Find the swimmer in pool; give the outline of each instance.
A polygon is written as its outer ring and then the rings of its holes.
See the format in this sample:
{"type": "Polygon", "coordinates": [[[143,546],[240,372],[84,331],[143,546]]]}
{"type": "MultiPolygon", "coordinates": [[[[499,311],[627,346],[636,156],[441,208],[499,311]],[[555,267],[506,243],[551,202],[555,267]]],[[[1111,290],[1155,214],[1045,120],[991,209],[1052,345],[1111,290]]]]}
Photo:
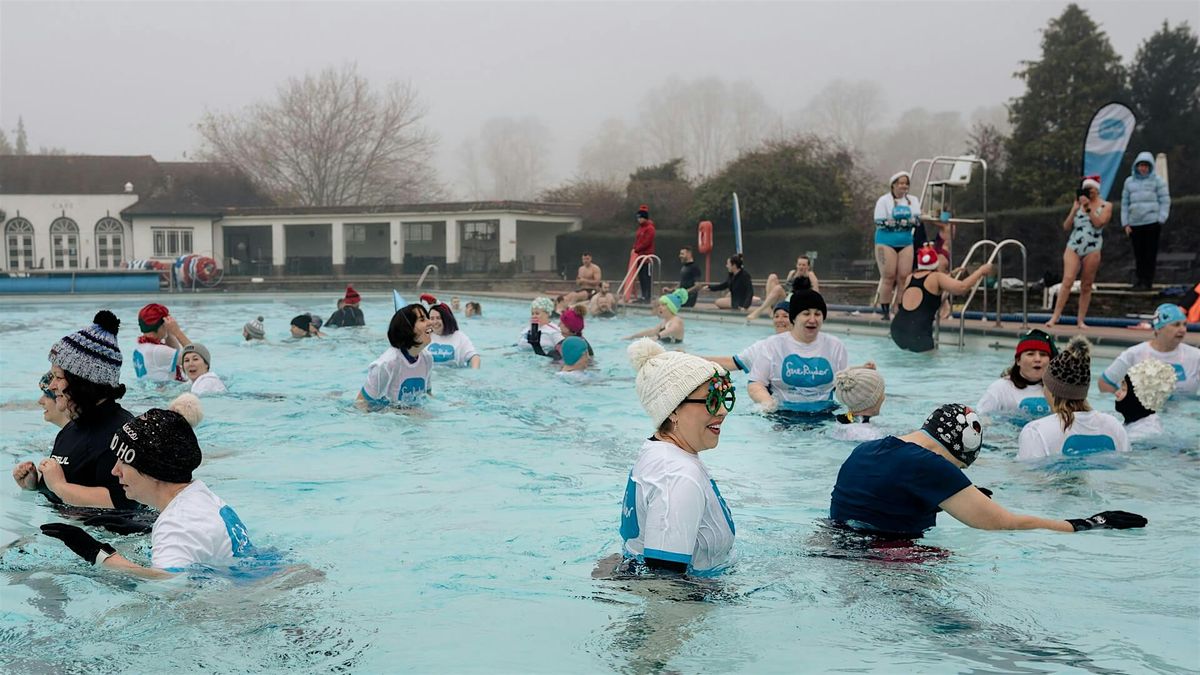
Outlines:
{"type": "Polygon", "coordinates": [[[585,339],[579,336],[569,336],[562,341],[559,347],[562,358],[562,365],[559,373],[578,373],[586,370],[591,362],[591,348],[585,339]]]}
{"type": "Polygon", "coordinates": [[[548,297],[540,296],[531,301],[530,310],[530,326],[521,335],[518,341],[518,346],[527,345],[536,354],[543,356],[551,357],[555,356],[555,348],[562,339],[561,329],[557,325],[551,322],[551,315],[554,310],[554,303],[548,297]]]}
{"type": "Polygon", "coordinates": [[[90,564],[146,579],[166,579],[192,566],[227,567],[253,552],[247,529],[234,510],[191,474],[202,462],[202,453],[191,426],[181,414],[170,410],[152,409],[118,427],[109,444],[115,463],[111,470],[128,498],[154,508],[159,513],[151,533],[151,567],[145,567],[124,557],[111,545],[98,541],[80,527],[61,523],[51,523],[40,526],[43,534],[63,541],[71,550],[90,564]]]}
{"type": "Polygon", "coordinates": [[[617,298],[611,291],[611,287],[609,282],[603,281],[600,286],[600,290],[593,296],[589,302],[588,307],[589,313],[596,317],[607,318],[615,317],[616,313],[617,298]]]}
{"type": "Polygon", "coordinates": [[[226,393],[227,389],[224,384],[218,376],[210,370],[211,356],[208,349],[201,343],[193,343],[183,348],[183,370],[191,382],[191,393],[198,395],[226,393]]]}
{"type": "Polygon", "coordinates": [[[879,415],[885,398],[885,383],[883,378],[874,368],[850,368],[836,373],[834,388],[836,400],[846,408],[847,412],[834,416],[837,423],[830,432],[840,440],[866,441],[880,438],[885,435],[873,419],[879,415]]]}
{"type": "Polygon", "coordinates": [[[1193,396],[1200,393],[1200,348],[1183,343],[1187,333],[1187,319],[1181,306],[1171,303],[1164,303],[1157,307],[1151,323],[1154,333],[1153,338],[1125,350],[1106,368],[1097,385],[1102,392],[1116,392],[1124,376],[1133,365],[1143,360],[1154,359],[1167,363],[1175,370],[1177,379],[1176,392],[1193,396]]]}
{"type": "Polygon", "coordinates": [[[943,511],[970,527],[989,530],[1047,529],[1062,532],[1076,532],[1101,528],[1121,529],[1145,527],[1147,520],[1139,515],[1122,511],[1104,511],[1088,518],[1055,520],[1009,512],[991,499],[991,492],[973,485],[962,471],[976,460],[982,446],[983,428],[979,417],[971,408],[958,404],[946,404],[931,413],[920,429],[901,436],[890,436],[858,445],[841,466],[831,495],[830,520],[835,526],[886,539],[915,539],[936,525],[936,513],[943,511]]]}
{"type": "Polygon", "coordinates": [[[565,309],[561,314],[559,322],[563,338],[555,347],[557,359],[564,360],[563,345],[567,338],[576,337],[584,340],[589,361],[594,356],[594,352],[590,344],[583,335],[585,324],[585,318],[587,311],[584,304],[565,309]]]}
{"type": "Polygon", "coordinates": [[[482,314],[482,309],[479,302],[470,301],[465,304],[465,316],[469,318],[483,315],[482,314]]]}
{"type": "Polygon", "coordinates": [[[1076,456],[1105,451],[1127,452],[1131,449],[1127,434],[1121,422],[1109,414],[1093,410],[1087,399],[1091,378],[1090,344],[1083,336],[1076,336],[1050,362],[1043,379],[1043,389],[1051,414],[1028,423],[1022,429],[1018,439],[1017,459],[1028,460],[1067,455],[1076,456]]]}
{"type": "Polygon", "coordinates": [[[190,343],[190,339],[186,335],[165,306],[157,303],[150,303],[141,308],[138,314],[138,321],[141,334],[134,349],[132,358],[135,376],[140,380],[155,382],[186,381],[181,368],[181,349],[190,343]]]}
{"type": "Polygon", "coordinates": [[[714,573],[731,563],[735,528],[729,509],[699,454],[718,445],[723,422],[735,403],[735,392],[726,370],[703,358],[676,351],[668,352],[654,340],[640,339],[629,346],[628,355],[637,372],[636,391],[655,431],[643,446],[627,480],[619,525],[626,567],[672,574],[714,573]]]}
{"type": "Polygon", "coordinates": [[[1152,438],[1163,433],[1163,428],[1158,414],[1174,391],[1177,383],[1175,370],[1168,364],[1154,359],[1148,359],[1135,364],[1125,376],[1121,387],[1116,393],[1115,410],[1123,416],[1125,429],[1131,442],[1152,438]]]}
{"type": "Polygon", "coordinates": [[[426,396],[431,396],[431,375],[433,359],[427,348],[431,342],[433,330],[427,311],[422,304],[410,304],[395,312],[388,327],[388,339],[391,346],[368,367],[367,378],[356,399],[356,404],[361,410],[376,411],[391,407],[409,408],[420,404],[426,396]]]}
{"type": "Polygon", "coordinates": [[[442,363],[448,365],[478,369],[481,365],[481,357],[468,336],[459,329],[458,323],[451,308],[444,303],[439,303],[431,296],[432,301],[428,311],[433,331],[429,349],[435,364],[442,363]]]}
{"type": "Polygon", "coordinates": [[[678,314],[688,297],[686,289],[678,288],[668,294],[662,295],[654,307],[654,314],[661,319],[660,323],[655,327],[627,336],[623,339],[635,339],[641,337],[649,337],[654,338],[665,344],[675,344],[683,342],[685,329],[683,317],[678,314]]]}
{"type": "MultiPolygon", "coordinates": [[[[704,357],[731,371],[740,370],[748,374],[751,370],[754,361],[760,353],[769,338],[765,338],[750,345],[737,354],[729,357],[719,356],[704,357]]],[[[789,316],[789,301],[782,301],[775,304],[772,311],[773,327],[776,334],[787,332],[791,330],[793,325],[789,316]]]]}
{"type": "Polygon", "coordinates": [[[326,335],[319,330],[322,323],[320,318],[308,313],[304,313],[293,318],[290,323],[290,333],[293,338],[323,337],[326,335]]]}
{"type": "Polygon", "coordinates": [[[1003,376],[989,386],[975,408],[976,412],[986,420],[990,414],[1019,415],[1025,417],[1039,417],[1050,413],[1049,405],[1043,393],[1043,377],[1050,360],[1058,351],[1053,337],[1041,330],[1033,329],[1022,336],[1016,347],[1013,364],[1004,372],[1003,376]]]}
{"type": "Polygon", "coordinates": [[[265,329],[262,322],[264,320],[262,316],[258,316],[255,320],[247,322],[243,327],[243,337],[245,341],[256,340],[265,340],[265,329]]]}

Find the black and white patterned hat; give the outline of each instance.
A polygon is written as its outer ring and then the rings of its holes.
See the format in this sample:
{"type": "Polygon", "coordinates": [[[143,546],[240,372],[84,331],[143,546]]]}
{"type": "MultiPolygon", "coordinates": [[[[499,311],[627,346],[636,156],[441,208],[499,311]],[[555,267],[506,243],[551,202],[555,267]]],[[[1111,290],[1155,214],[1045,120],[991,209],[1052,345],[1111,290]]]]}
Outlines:
{"type": "Polygon", "coordinates": [[[969,407],[959,404],[946,404],[933,411],[927,418],[921,429],[935,440],[960,461],[969,466],[975,461],[982,446],[982,426],[979,416],[969,407]]]}
{"type": "Polygon", "coordinates": [[[120,371],[123,360],[116,338],[120,322],[114,314],[107,310],[102,310],[95,315],[91,326],[63,337],[52,348],[49,357],[50,362],[68,372],[94,383],[117,387],[119,383],[120,371]]]}

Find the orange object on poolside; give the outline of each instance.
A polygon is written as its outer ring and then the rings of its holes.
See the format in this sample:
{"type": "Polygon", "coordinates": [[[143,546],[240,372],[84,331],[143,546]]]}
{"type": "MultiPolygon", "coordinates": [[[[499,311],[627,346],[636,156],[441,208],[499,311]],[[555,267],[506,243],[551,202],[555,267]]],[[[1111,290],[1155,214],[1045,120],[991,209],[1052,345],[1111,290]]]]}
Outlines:
{"type": "Polygon", "coordinates": [[[713,225],[711,221],[700,221],[698,228],[698,244],[697,251],[703,254],[710,254],[713,248],[713,225]]]}
{"type": "MultiPolygon", "coordinates": [[[[1190,323],[1200,323],[1200,297],[1197,298],[1197,299],[1187,311],[1187,321],[1190,323]]],[[[1194,291],[1199,297],[1200,295],[1200,282],[1194,287],[1194,291]]]]}

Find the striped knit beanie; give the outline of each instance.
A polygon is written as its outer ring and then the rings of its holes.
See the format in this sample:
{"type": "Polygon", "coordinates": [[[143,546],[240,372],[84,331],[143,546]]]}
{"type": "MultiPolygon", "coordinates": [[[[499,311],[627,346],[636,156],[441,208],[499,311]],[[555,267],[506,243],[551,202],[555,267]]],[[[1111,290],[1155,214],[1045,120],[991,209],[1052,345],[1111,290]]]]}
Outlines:
{"type": "Polygon", "coordinates": [[[119,385],[120,370],[123,360],[116,337],[121,321],[109,310],[102,310],[95,315],[91,326],[65,336],[57,342],[51,350],[49,358],[51,364],[91,382],[115,387],[119,385]]]}

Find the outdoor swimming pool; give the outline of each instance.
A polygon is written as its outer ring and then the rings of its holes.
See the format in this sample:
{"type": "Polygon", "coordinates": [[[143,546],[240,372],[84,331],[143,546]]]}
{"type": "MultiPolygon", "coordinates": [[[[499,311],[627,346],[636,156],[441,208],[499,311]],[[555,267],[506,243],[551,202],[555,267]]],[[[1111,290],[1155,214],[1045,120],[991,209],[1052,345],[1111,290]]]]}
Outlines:
{"type": "MultiPolygon", "coordinates": [[[[1137,531],[991,533],[971,530],[944,515],[924,543],[950,552],[908,562],[825,555],[816,520],[825,516],[838,466],[852,447],[819,430],[783,429],[751,411],[743,374],[735,375],[739,400],[716,449],[703,455],[737,522],[736,562],[702,603],[673,601],[667,584],[619,584],[590,578],[596,560],[620,550],[619,509],[628,470],[650,428],[637,402],[621,336],[654,324],[647,311],[587,323],[599,364],[590,382],[556,378],[548,361],[509,347],[528,322],[527,304],[483,299],[484,317],[459,321],[484,357],[482,371],[435,369],[429,405],[412,414],[362,414],[352,407],[368,363],[385,349],[391,297],[364,295],[367,329],[334,331],[321,340],[285,340],[288,319],[303,310],[329,315],[335,296],[163,296],[189,336],[206,344],[231,394],[204,398],[206,419],[197,431],[206,459],[196,475],[238,510],[257,546],[278,548],[294,566],[268,578],[137,583],[88,566],[36,527],[59,518],[36,493],[22,493],[10,479],[0,489],[0,668],[12,672],[328,671],[383,672],[811,672],[1194,672],[1200,665],[1200,499],[1200,401],[1173,401],[1169,439],[1103,465],[1067,472],[1017,464],[1015,426],[989,427],[984,454],[967,474],[1009,509],[1048,516],[1083,517],[1111,507],[1142,513],[1151,524],[1137,531]],[[268,343],[243,343],[241,325],[265,314],[268,343]]],[[[50,345],[107,306],[123,320],[125,407],[137,414],[175,396],[133,383],[131,359],[139,300],[5,301],[0,336],[0,447],[7,465],[45,455],[56,432],[33,404],[50,345]]],[[[972,404],[1011,359],[1011,347],[925,356],[902,352],[885,339],[844,336],[852,365],[873,358],[889,383],[882,423],[900,433],[916,427],[936,404],[953,400],[972,404]]],[[[699,354],[730,354],[771,331],[770,327],[688,320],[686,349],[699,354]]],[[[148,538],[110,536],[120,551],[148,557],[148,538]]],[[[1111,398],[1093,397],[1099,409],[1112,411],[1111,398]]]]}

